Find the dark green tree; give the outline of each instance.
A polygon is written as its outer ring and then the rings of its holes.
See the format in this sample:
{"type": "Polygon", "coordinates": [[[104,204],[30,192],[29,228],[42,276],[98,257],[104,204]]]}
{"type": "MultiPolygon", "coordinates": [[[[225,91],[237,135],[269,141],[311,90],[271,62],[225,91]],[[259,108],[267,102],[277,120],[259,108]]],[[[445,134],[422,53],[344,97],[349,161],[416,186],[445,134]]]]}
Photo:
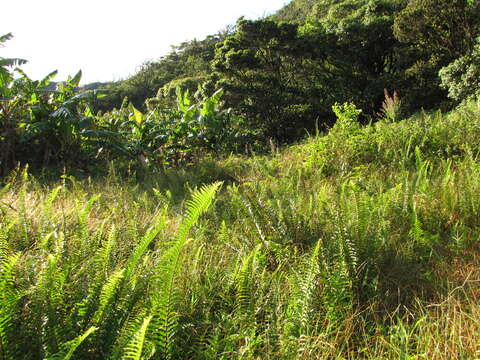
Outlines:
{"type": "Polygon", "coordinates": [[[336,76],[335,68],[328,69],[326,48],[327,40],[321,31],[303,37],[298,31],[298,25],[283,23],[279,24],[269,20],[250,21],[242,18],[237,23],[237,31],[217,47],[215,59],[213,65],[215,72],[205,87],[208,92],[216,88],[224,88],[226,106],[245,118],[253,127],[261,132],[265,138],[274,138],[281,142],[294,140],[308,129],[312,129],[318,118],[323,126],[328,122],[328,106],[333,100],[336,89],[326,88],[336,76]]]}
{"type": "Polygon", "coordinates": [[[395,37],[407,46],[401,60],[404,71],[405,88],[409,90],[410,102],[413,109],[417,109],[421,107],[430,108],[438,106],[440,102],[446,101],[447,92],[441,88],[438,73],[440,69],[458,58],[471,52],[480,29],[480,5],[479,1],[457,0],[410,0],[405,8],[397,14],[394,26],[395,37]]]}
{"type": "Polygon", "coordinates": [[[335,42],[330,44],[328,48],[330,63],[339,69],[340,79],[335,86],[339,86],[339,81],[343,90],[337,101],[350,101],[362,108],[365,114],[375,114],[383,101],[385,89],[392,91],[399,90],[399,61],[402,51],[402,46],[395,38],[392,29],[395,15],[403,5],[396,0],[326,0],[318,2],[314,7],[305,25],[306,30],[322,27],[329,35],[334,37],[335,42]]]}

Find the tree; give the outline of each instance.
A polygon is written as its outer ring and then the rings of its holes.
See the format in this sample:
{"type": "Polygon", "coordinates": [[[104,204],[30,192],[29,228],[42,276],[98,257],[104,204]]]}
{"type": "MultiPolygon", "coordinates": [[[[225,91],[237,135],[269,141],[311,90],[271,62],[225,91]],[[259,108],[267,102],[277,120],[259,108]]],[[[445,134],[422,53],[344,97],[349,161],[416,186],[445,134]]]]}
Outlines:
{"type": "Polygon", "coordinates": [[[421,107],[430,108],[437,107],[443,100],[445,103],[447,93],[442,89],[438,73],[441,68],[449,64],[458,58],[471,53],[480,29],[480,5],[479,1],[455,0],[410,0],[405,8],[397,14],[394,25],[394,32],[397,39],[406,45],[405,52],[402,58],[404,73],[404,80],[409,89],[412,107],[416,109],[421,107]]]}
{"type": "MultiPolygon", "coordinates": [[[[17,58],[6,58],[0,57],[0,96],[5,96],[6,87],[9,82],[12,78],[12,73],[8,70],[13,67],[20,66],[26,63],[26,60],[17,58]]],[[[0,36],[0,47],[3,47],[5,42],[11,39],[14,36],[10,33],[0,36]]]]}
{"type": "Polygon", "coordinates": [[[480,95],[480,37],[477,41],[477,45],[473,48],[472,52],[455,60],[447,66],[441,69],[439,73],[441,80],[441,85],[448,90],[448,96],[454,100],[459,101],[480,95]]]}
{"type": "Polygon", "coordinates": [[[252,21],[241,18],[237,23],[237,32],[218,45],[213,66],[215,73],[205,86],[206,92],[219,87],[225,89],[225,105],[245,118],[252,127],[260,131],[265,138],[270,137],[282,142],[294,140],[307,129],[312,129],[319,118],[326,124],[329,115],[325,104],[331,102],[336,89],[327,89],[328,78],[335,75],[326,69],[324,43],[321,33],[304,36],[299,34],[297,25],[284,23],[279,24],[269,20],[252,21]]]}
{"type": "Polygon", "coordinates": [[[326,49],[329,53],[329,62],[339,70],[340,79],[334,86],[341,86],[342,92],[337,100],[342,102],[349,101],[362,108],[365,114],[375,115],[383,100],[385,89],[394,90],[399,90],[399,70],[398,61],[402,53],[401,44],[396,40],[392,30],[395,15],[401,8],[401,4],[395,0],[326,0],[317,2],[312,11],[305,26],[307,30],[311,28],[316,29],[321,27],[335,39],[326,49]]]}

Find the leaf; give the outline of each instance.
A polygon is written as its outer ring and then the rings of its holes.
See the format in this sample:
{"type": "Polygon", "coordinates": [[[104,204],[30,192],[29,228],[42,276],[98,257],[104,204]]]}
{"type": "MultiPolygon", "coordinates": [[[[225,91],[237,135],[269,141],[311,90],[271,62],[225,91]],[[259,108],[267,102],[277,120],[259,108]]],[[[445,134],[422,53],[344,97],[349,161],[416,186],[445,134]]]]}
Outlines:
{"type": "Polygon", "coordinates": [[[61,346],[64,350],[49,357],[44,360],[68,360],[72,359],[73,355],[76,350],[86,338],[94,332],[99,329],[96,327],[90,327],[89,329],[79,336],[69,342],[65,343],[61,346]]]}
{"type": "Polygon", "coordinates": [[[54,70],[46,76],[40,81],[40,86],[42,87],[46,87],[54,77],[58,74],[58,70],[54,70]]]}
{"type": "MultiPolygon", "coordinates": [[[[137,109],[131,104],[130,105],[133,112],[133,119],[139,127],[141,125],[144,119],[144,116],[142,112],[141,112],[137,109]]],[[[131,118],[132,120],[132,117],[131,118]]]]}
{"type": "Polygon", "coordinates": [[[78,86],[80,82],[82,76],[82,72],[80,69],[75,76],[69,81],[69,84],[74,86],[78,86]]]}
{"type": "Polygon", "coordinates": [[[2,44],[9,40],[13,38],[13,36],[11,32],[9,33],[8,33],[4,35],[0,36],[0,46],[2,46],[2,44]]]}
{"type": "Polygon", "coordinates": [[[103,314],[107,306],[118,292],[118,286],[122,281],[124,277],[124,269],[119,269],[113,273],[110,277],[104,284],[101,291],[99,298],[99,307],[94,316],[93,319],[94,322],[99,322],[103,316],[103,314]]]}
{"type": "Polygon", "coordinates": [[[146,317],[137,332],[133,335],[132,339],[124,349],[124,354],[122,358],[124,360],[139,360],[141,359],[147,332],[148,328],[153,316],[149,315],[151,316],[146,317]]]}

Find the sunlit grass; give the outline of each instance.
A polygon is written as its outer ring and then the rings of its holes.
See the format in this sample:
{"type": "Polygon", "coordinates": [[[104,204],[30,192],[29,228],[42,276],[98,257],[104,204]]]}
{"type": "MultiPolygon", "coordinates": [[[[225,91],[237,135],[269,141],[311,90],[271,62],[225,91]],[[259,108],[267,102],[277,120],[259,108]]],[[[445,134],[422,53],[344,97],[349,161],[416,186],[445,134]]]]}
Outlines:
{"type": "Polygon", "coordinates": [[[69,352],[77,359],[164,358],[201,359],[480,359],[480,274],[479,221],[480,197],[479,128],[478,104],[472,103],[450,115],[426,114],[398,122],[381,122],[365,127],[345,127],[267,156],[235,157],[205,160],[191,169],[161,170],[142,175],[142,180],[115,175],[113,169],[107,178],[77,180],[69,176],[47,184],[20,171],[13,173],[0,193],[0,355],[6,359],[68,358],[69,352]],[[204,184],[224,181],[209,211],[195,221],[183,243],[177,236],[196,206],[189,201],[204,184]]]}

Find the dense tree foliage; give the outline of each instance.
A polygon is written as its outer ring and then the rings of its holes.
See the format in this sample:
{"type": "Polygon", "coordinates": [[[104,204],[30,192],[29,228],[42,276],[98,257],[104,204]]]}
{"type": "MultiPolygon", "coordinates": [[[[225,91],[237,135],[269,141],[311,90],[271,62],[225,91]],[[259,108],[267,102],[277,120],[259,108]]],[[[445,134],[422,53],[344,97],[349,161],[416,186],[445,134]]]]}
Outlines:
{"type": "Polygon", "coordinates": [[[464,99],[480,95],[480,37],[471,52],[455,60],[450,64],[440,70],[440,75],[442,82],[442,86],[448,89],[448,93],[449,97],[458,101],[464,99]]]}
{"type": "Polygon", "coordinates": [[[421,107],[432,108],[436,106],[442,101],[446,101],[446,93],[440,86],[439,70],[456,59],[471,52],[480,30],[480,5],[478,1],[470,2],[466,0],[410,0],[405,8],[397,14],[394,26],[395,35],[397,39],[406,45],[406,50],[402,58],[404,70],[404,87],[408,94],[411,109],[415,110],[421,107]]]}
{"type": "MultiPolygon", "coordinates": [[[[479,68],[480,2],[467,0],[294,0],[270,18],[255,20],[239,19],[236,25],[204,39],[184,42],[159,60],[145,63],[134,76],[120,82],[108,84],[92,84],[79,88],[80,74],[63,83],[53,83],[54,73],[36,82],[14,67],[23,63],[21,59],[0,59],[1,160],[4,173],[18,161],[27,161],[41,166],[85,159],[118,156],[138,160],[144,165],[153,162],[172,165],[188,162],[200,151],[237,151],[241,149],[265,147],[272,140],[281,143],[296,141],[307,133],[330,128],[337,120],[332,108],[335,103],[351,102],[363,110],[359,120],[367,124],[379,115],[392,119],[424,109],[439,107],[447,108],[479,93],[479,68]],[[108,96],[98,97],[98,88],[107,88],[108,96]]],[[[8,34],[0,38],[1,45],[12,36],[8,34]]]]}
{"type": "Polygon", "coordinates": [[[244,118],[247,124],[265,139],[273,138],[280,142],[291,141],[316,128],[327,129],[336,119],[330,108],[337,101],[350,101],[362,108],[362,119],[368,121],[380,111],[386,94],[396,92],[396,98],[401,100],[401,111],[407,114],[423,109],[452,106],[452,100],[461,101],[467,94],[476,94],[474,41],[480,34],[480,6],[477,0],[293,0],[269,18],[256,20],[240,19],[236,26],[200,41],[194,40],[173,48],[172,52],[159,60],[144,64],[135,75],[110,87],[111,94],[96,107],[105,110],[120,106],[125,96],[139,109],[146,108],[145,102],[156,106],[175,107],[177,86],[194,94],[201,86],[204,95],[210,95],[220,88],[224,89],[223,105],[244,118]],[[467,71],[472,80],[457,78],[467,71]],[[449,68],[442,72],[443,80],[439,77],[439,71],[450,64],[449,68]]]}
{"type": "Polygon", "coordinates": [[[308,36],[301,36],[296,25],[284,23],[279,24],[269,20],[252,21],[241,19],[237,24],[237,31],[217,47],[215,60],[212,65],[215,71],[209,82],[204,85],[206,89],[224,88],[226,92],[225,103],[266,136],[282,141],[296,139],[305,128],[311,128],[317,118],[326,117],[326,112],[333,100],[336,92],[326,88],[326,84],[331,83],[335,74],[335,69],[328,70],[325,62],[327,54],[324,50],[323,34],[308,36]]]}
{"type": "Polygon", "coordinates": [[[386,0],[373,1],[359,0],[317,2],[305,26],[306,31],[316,31],[319,27],[335,39],[325,49],[332,54],[330,63],[334,64],[341,70],[336,84],[331,85],[338,87],[341,82],[343,96],[337,97],[339,101],[351,101],[363,108],[367,114],[374,114],[378,109],[383,99],[384,89],[394,90],[399,88],[399,60],[401,48],[394,36],[392,30],[395,15],[400,6],[396,1],[386,0]]]}

